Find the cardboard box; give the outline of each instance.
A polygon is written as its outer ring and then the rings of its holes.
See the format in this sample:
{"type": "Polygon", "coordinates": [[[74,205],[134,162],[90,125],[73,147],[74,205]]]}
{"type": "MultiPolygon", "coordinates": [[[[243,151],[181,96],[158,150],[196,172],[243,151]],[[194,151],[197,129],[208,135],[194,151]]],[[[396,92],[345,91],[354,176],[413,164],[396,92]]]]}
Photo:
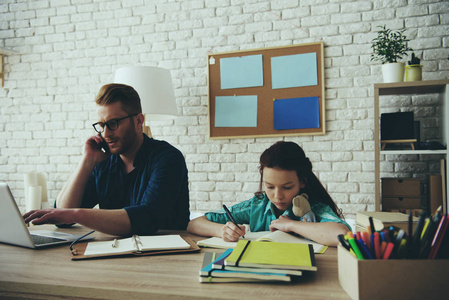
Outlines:
{"type": "Polygon", "coordinates": [[[359,260],[343,247],[339,244],[338,249],[338,275],[340,284],[347,294],[353,299],[447,299],[449,294],[449,260],[410,260],[402,259],[380,260],[359,260]]]}
{"type": "Polygon", "coordinates": [[[421,207],[421,200],[420,198],[398,197],[382,197],[382,210],[385,211],[390,211],[396,209],[420,209],[421,207]]]}
{"type": "Polygon", "coordinates": [[[400,197],[421,198],[421,185],[420,179],[412,178],[381,178],[382,192],[382,197],[400,197]]]}

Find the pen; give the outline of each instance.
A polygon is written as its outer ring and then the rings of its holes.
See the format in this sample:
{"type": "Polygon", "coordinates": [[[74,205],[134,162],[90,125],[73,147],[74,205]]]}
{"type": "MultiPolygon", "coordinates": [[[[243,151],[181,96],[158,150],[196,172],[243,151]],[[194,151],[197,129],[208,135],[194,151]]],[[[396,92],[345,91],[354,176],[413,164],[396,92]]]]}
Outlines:
{"type": "Polygon", "coordinates": [[[114,239],[111,246],[114,248],[118,247],[117,246],[117,239],[114,239]]]}
{"type": "MultiPolygon", "coordinates": [[[[233,224],[237,226],[239,229],[240,227],[235,220],[231,214],[231,213],[227,207],[225,207],[227,206],[223,204],[223,209],[225,210],[226,214],[233,224]]],[[[243,237],[244,239],[244,236],[243,237]]]]}
{"type": "Polygon", "coordinates": [[[375,231],[374,223],[373,221],[373,217],[371,216],[369,217],[369,221],[371,232],[372,235],[375,231]]]}

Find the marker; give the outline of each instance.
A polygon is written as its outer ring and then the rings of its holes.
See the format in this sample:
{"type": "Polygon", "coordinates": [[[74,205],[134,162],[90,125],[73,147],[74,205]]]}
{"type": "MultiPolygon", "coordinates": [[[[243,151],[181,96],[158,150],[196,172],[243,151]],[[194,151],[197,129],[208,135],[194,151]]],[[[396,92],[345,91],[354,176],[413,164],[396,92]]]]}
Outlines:
{"type": "Polygon", "coordinates": [[[383,255],[383,259],[389,259],[390,256],[394,247],[394,244],[391,242],[389,242],[386,247],[385,251],[383,255]]]}
{"type": "Polygon", "coordinates": [[[349,243],[348,240],[346,240],[343,234],[339,234],[338,237],[338,239],[343,247],[347,250],[350,251],[351,248],[349,243]]]}
{"type": "Polygon", "coordinates": [[[370,250],[367,247],[362,238],[361,237],[358,241],[358,243],[363,253],[365,254],[366,258],[370,259],[374,259],[374,258],[371,254],[370,250]]]}
{"type": "Polygon", "coordinates": [[[358,247],[354,238],[351,238],[348,240],[351,246],[351,247],[355,253],[358,259],[363,260],[364,260],[364,258],[358,247]]]}
{"type": "Polygon", "coordinates": [[[388,243],[386,241],[382,241],[381,244],[381,248],[380,246],[381,250],[381,256],[383,255],[386,249],[388,243]]]}
{"type": "Polygon", "coordinates": [[[375,255],[377,259],[380,259],[381,257],[380,241],[380,237],[379,232],[374,232],[373,237],[374,235],[374,243],[375,255]]]}
{"type": "Polygon", "coordinates": [[[415,230],[413,234],[413,242],[414,254],[416,257],[418,253],[417,253],[420,247],[420,241],[422,232],[424,227],[426,217],[426,213],[424,210],[420,215],[418,222],[415,228],[415,230]]]}
{"type": "Polygon", "coordinates": [[[371,234],[370,237],[371,250],[371,254],[374,256],[376,256],[375,247],[375,245],[374,234],[371,234]]]}
{"type": "Polygon", "coordinates": [[[399,247],[396,252],[397,259],[398,258],[404,258],[406,254],[406,239],[402,239],[399,245],[399,247]]]}
{"type": "MultiPolygon", "coordinates": [[[[233,224],[237,226],[239,229],[240,227],[235,220],[232,215],[228,208],[227,209],[226,205],[223,204],[223,209],[225,210],[226,214],[233,224]]],[[[244,239],[244,236],[243,237],[244,239]]]]}
{"type": "Polygon", "coordinates": [[[365,231],[361,233],[362,237],[363,240],[369,250],[371,250],[371,246],[370,237],[369,233],[365,231]]]}
{"type": "Polygon", "coordinates": [[[117,246],[117,239],[114,239],[111,246],[113,247],[111,248],[116,248],[117,246]]]}

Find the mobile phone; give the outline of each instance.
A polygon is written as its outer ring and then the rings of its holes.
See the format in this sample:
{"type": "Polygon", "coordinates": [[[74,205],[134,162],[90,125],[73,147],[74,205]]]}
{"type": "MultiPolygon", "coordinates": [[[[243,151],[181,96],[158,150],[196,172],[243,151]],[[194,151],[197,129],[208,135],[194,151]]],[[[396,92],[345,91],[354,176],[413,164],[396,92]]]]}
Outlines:
{"type": "Polygon", "coordinates": [[[103,140],[99,145],[100,145],[101,149],[102,152],[106,154],[109,154],[110,152],[109,148],[107,143],[103,140]]]}

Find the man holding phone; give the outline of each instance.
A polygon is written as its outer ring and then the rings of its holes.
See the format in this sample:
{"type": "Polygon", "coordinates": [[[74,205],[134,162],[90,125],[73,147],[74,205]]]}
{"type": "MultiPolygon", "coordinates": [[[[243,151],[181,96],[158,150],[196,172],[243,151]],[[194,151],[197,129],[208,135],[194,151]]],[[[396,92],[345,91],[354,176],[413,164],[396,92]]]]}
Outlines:
{"type": "Polygon", "coordinates": [[[89,228],[105,233],[122,236],[134,234],[149,235],[160,229],[185,230],[189,221],[189,207],[188,174],[184,158],[181,152],[166,142],[150,138],[141,131],[144,122],[139,95],[132,87],[121,84],[108,84],[101,88],[96,99],[98,120],[93,126],[98,134],[86,140],[83,156],[75,171],[60,193],[55,204],[56,208],[32,211],[24,214],[25,222],[36,224],[65,224],[78,223],[89,228]],[[99,209],[90,209],[99,203],[99,209]]]}

